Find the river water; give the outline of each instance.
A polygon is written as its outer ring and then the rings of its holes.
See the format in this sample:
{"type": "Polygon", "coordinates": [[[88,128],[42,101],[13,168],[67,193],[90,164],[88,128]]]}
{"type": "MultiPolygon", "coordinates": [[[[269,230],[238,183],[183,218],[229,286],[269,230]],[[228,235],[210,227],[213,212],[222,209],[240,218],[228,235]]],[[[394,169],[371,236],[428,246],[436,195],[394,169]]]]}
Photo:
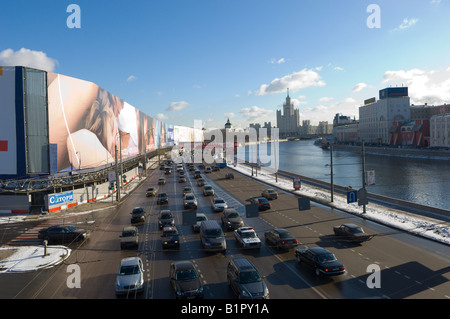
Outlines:
{"type": "MultiPolygon", "coordinates": [[[[450,162],[442,160],[432,160],[365,154],[365,170],[375,170],[375,184],[366,186],[367,192],[400,199],[429,206],[446,209],[450,209],[450,162]]],[[[330,183],[330,152],[315,145],[313,140],[280,142],[277,160],[279,169],[330,183]]],[[[333,150],[333,159],[334,185],[350,186],[354,189],[362,188],[362,159],[360,154],[339,150],[333,150]]],[[[248,153],[248,145],[245,152],[248,153]]],[[[270,151],[264,150],[270,155],[270,151]]]]}

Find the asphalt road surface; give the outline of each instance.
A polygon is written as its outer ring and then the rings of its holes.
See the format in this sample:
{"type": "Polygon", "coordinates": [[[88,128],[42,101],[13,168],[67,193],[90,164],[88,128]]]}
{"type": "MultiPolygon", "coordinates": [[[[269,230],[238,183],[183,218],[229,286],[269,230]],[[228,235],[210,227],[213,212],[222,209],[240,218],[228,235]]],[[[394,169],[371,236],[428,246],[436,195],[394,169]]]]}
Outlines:
{"type": "Polygon", "coordinates": [[[17,274],[11,273],[0,274],[0,299],[115,299],[115,280],[121,258],[137,255],[143,259],[145,271],[145,288],[143,293],[127,295],[122,298],[157,299],[172,299],[174,295],[169,284],[169,266],[172,261],[189,260],[195,264],[204,282],[204,299],[226,299],[235,298],[227,283],[226,272],[227,260],[235,256],[246,256],[265,278],[272,299],[318,299],[403,298],[450,299],[450,256],[448,246],[412,236],[356,217],[351,215],[312,203],[310,211],[299,211],[297,198],[290,193],[280,192],[278,199],[271,201],[273,209],[259,213],[259,217],[245,218],[245,207],[251,197],[260,195],[267,186],[234,172],[235,179],[224,179],[225,172],[232,172],[229,168],[203,175],[209,184],[214,186],[216,194],[224,198],[230,207],[236,208],[244,218],[245,224],[254,227],[262,241],[262,247],[258,250],[245,250],[238,246],[231,231],[226,231],[227,249],[225,253],[207,253],[202,250],[198,233],[193,233],[190,226],[182,225],[183,204],[182,188],[191,185],[198,200],[198,212],[203,212],[211,219],[220,220],[221,213],[213,213],[210,205],[211,197],[205,197],[193,176],[185,167],[187,183],[179,183],[175,169],[171,175],[165,175],[159,170],[150,171],[147,180],[117,206],[66,220],[93,230],[90,237],[86,242],[71,244],[72,254],[63,264],[49,269],[17,274]],[[274,228],[286,228],[299,240],[299,247],[323,247],[333,252],[346,268],[346,274],[330,277],[317,277],[311,269],[296,262],[293,249],[286,251],[278,251],[267,246],[264,240],[264,232],[274,228]],[[176,216],[176,225],[180,233],[181,245],[178,250],[161,250],[161,233],[157,224],[158,213],[163,209],[170,209],[176,216]],[[130,213],[134,207],[143,207],[146,212],[146,222],[138,226],[140,233],[139,248],[132,250],[121,250],[119,236],[124,226],[130,225],[130,213]],[[367,233],[378,234],[371,241],[360,244],[345,242],[335,237],[332,228],[347,222],[361,225],[367,233]],[[169,194],[169,205],[157,205],[155,197],[145,197],[147,187],[156,186],[169,194]],[[80,287],[70,288],[71,273],[69,265],[79,265],[80,287]],[[166,185],[156,185],[160,176],[168,178],[166,185]]]}

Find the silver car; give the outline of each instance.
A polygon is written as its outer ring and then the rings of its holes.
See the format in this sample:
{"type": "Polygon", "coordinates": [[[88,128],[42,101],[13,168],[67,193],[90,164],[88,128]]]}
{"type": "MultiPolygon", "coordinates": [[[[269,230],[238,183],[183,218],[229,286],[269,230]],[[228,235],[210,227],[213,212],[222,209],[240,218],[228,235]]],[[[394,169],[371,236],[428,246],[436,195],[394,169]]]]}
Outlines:
{"type": "Polygon", "coordinates": [[[143,264],[141,258],[137,257],[130,257],[121,260],[121,262],[117,276],[115,285],[116,295],[130,294],[135,293],[139,293],[143,291],[144,287],[143,264]]]}
{"type": "Polygon", "coordinates": [[[212,199],[211,205],[214,212],[220,212],[227,208],[228,208],[227,203],[222,198],[216,197],[212,199]]]}

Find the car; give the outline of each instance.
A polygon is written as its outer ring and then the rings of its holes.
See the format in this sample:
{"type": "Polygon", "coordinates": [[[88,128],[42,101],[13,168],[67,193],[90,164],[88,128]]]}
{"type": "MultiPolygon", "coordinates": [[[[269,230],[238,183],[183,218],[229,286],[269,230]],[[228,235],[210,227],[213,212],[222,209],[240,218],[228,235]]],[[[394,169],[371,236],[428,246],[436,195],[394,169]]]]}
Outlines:
{"type": "Polygon", "coordinates": [[[234,175],[231,173],[226,173],[225,176],[226,179],[234,179],[234,175]]]}
{"type": "Polygon", "coordinates": [[[217,197],[214,197],[211,202],[211,206],[214,212],[220,212],[227,208],[228,208],[226,201],[221,198],[217,197]]]}
{"type": "Polygon", "coordinates": [[[298,263],[303,263],[314,269],[315,274],[318,276],[324,275],[331,276],[336,275],[340,275],[346,272],[345,266],[340,262],[337,259],[334,254],[326,249],[319,247],[304,249],[296,249],[295,254],[296,259],[298,263]]]}
{"type": "Polygon", "coordinates": [[[274,247],[278,249],[288,249],[296,247],[298,244],[298,240],[288,231],[284,229],[275,229],[267,231],[264,234],[265,240],[267,245],[270,246],[274,247]]]}
{"type": "Polygon", "coordinates": [[[163,164],[160,165],[160,170],[165,170],[165,165],[163,164]]]}
{"type": "Polygon", "coordinates": [[[121,249],[124,249],[130,247],[135,247],[137,248],[139,244],[138,237],[138,231],[137,227],[133,226],[126,226],[128,227],[124,227],[120,236],[120,245],[121,249]]]}
{"type": "Polygon", "coordinates": [[[186,180],[185,176],[180,176],[178,182],[181,183],[185,183],[186,181],[186,180]]]}
{"type": "Polygon", "coordinates": [[[253,248],[259,249],[261,246],[261,241],[257,234],[256,233],[253,227],[247,227],[243,226],[245,227],[240,227],[235,230],[234,231],[234,237],[238,244],[244,248],[251,249],[255,249],[253,248]]]}
{"type": "Polygon", "coordinates": [[[370,235],[364,232],[364,230],[359,226],[354,224],[348,223],[347,224],[343,224],[339,226],[334,226],[333,228],[335,235],[345,240],[353,242],[357,242],[359,243],[371,240],[374,236],[375,235],[370,235]]]}
{"type": "Polygon", "coordinates": [[[244,223],[242,218],[238,212],[235,209],[231,208],[226,208],[228,209],[224,209],[224,210],[221,217],[222,225],[227,229],[231,229],[233,230],[244,226],[244,223]]]}
{"type": "Polygon", "coordinates": [[[191,193],[193,192],[192,187],[187,186],[183,188],[183,198],[187,193],[191,193]]]}
{"type": "Polygon", "coordinates": [[[253,204],[257,206],[259,211],[263,211],[271,209],[271,204],[266,198],[262,197],[255,197],[250,200],[251,204],[253,204]]]}
{"type": "Polygon", "coordinates": [[[220,171],[220,166],[218,165],[214,165],[216,166],[212,167],[212,170],[215,171],[220,171]]]}
{"type": "Polygon", "coordinates": [[[165,170],[165,174],[167,175],[171,174],[172,170],[170,167],[166,167],[165,170]]]}
{"type": "Polygon", "coordinates": [[[234,257],[228,262],[227,269],[227,280],[230,287],[239,299],[269,299],[269,291],[264,279],[253,264],[245,257],[234,257]]]}
{"type": "Polygon", "coordinates": [[[158,193],[157,198],[157,204],[161,205],[162,204],[168,204],[169,202],[169,198],[167,194],[168,193],[162,192],[164,193],[158,193]]]}
{"type": "Polygon", "coordinates": [[[145,212],[143,208],[139,207],[135,207],[130,214],[131,214],[131,224],[134,224],[141,223],[145,222],[145,212]]]}
{"type": "Polygon", "coordinates": [[[197,181],[197,185],[199,186],[203,186],[207,183],[206,182],[203,178],[199,178],[197,181]]]}
{"type": "Polygon", "coordinates": [[[204,196],[214,196],[215,192],[213,187],[210,185],[204,185],[203,192],[204,196]]]}
{"type": "Polygon", "coordinates": [[[208,219],[204,213],[197,213],[196,216],[196,223],[192,225],[192,230],[195,232],[199,232],[201,223],[203,221],[208,219]]]}
{"type": "Polygon", "coordinates": [[[55,225],[50,227],[40,230],[38,234],[38,238],[44,240],[48,242],[70,242],[83,240],[89,238],[90,232],[84,229],[78,228],[74,226],[70,225],[55,225]]]}
{"type": "Polygon", "coordinates": [[[165,185],[166,183],[166,179],[164,178],[159,178],[158,181],[158,185],[165,185]]]}
{"type": "Polygon", "coordinates": [[[175,295],[177,299],[186,299],[203,298],[203,285],[199,275],[193,263],[189,261],[178,261],[171,263],[169,272],[170,284],[175,295]]]}
{"type": "Polygon", "coordinates": [[[206,251],[213,252],[221,251],[226,253],[226,238],[223,232],[222,228],[216,220],[206,220],[201,222],[200,229],[200,239],[202,248],[206,251]]]}
{"type": "Polygon", "coordinates": [[[163,249],[170,248],[179,248],[180,243],[179,240],[179,234],[177,228],[172,226],[164,226],[162,230],[161,241],[162,247],[163,249]]]}
{"type": "Polygon", "coordinates": [[[197,200],[194,194],[192,193],[187,193],[184,197],[184,208],[186,209],[193,208],[197,208],[197,200]]]}
{"type": "Polygon", "coordinates": [[[146,197],[148,197],[155,196],[157,192],[157,189],[154,187],[149,187],[151,188],[147,188],[146,193],[146,197]]]}
{"type": "Polygon", "coordinates": [[[143,264],[141,258],[137,257],[122,258],[119,268],[116,279],[115,286],[116,295],[128,295],[142,292],[144,288],[144,277],[143,275],[144,271],[143,264]]]}
{"type": "Polygon", "coordinates": [[[265,189],[261,194],[261,196],[267,199],[277,199],[278,197],[278,192],[273,189],[265,189]]]}
{"type": "Polygon", "coordinates": [[[198,170],[197,169],[194,173],[194,178],[197,179],[201,178],[201,172],[198,170]]]}
{"type": "Polygon", "coordinates": [[[162,210],[159,215],[158,220],[159,229],[161,230],[165,226],[174,226],[175,224],[174,218],[173,215],[170,210],[162,210]]]}
{"type": "Polygon", "coordinates": [[[207,173],[211,173],[212,171],[212,170],[211,166],[206,166],[205,169],[205,175],[207,173]]]}

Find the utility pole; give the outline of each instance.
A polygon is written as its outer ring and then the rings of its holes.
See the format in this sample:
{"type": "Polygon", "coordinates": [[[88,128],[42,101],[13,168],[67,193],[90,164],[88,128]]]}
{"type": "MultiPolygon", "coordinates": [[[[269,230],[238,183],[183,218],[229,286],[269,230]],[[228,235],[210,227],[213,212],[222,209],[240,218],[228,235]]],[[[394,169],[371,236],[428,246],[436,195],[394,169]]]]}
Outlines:
{"type": "MultiPolygon", "coordinates": [[[[362,188],[364,191],[364,193],[366,193],[366,189],[365,174],[365,143],[363,139],[362,142],[362,188]]],[[[367,205],[363,204],[363,214],[367,213],[366,212],[366,206],[367,205]]]]}
{"type": "Polygon", "coordinates": [[[331,202],[335,201],[334,200],[334,189],[333,172],[333,144],[330,144],[330,169],[331,181],[330,179],[331,185],[331,202]]]}
{"type": "Polygon", "coordinates": [[[116,184],[116,199],[119,203],[120,199],[120,184],[119,180],[120,178],[119,174],[118,159],[118,154],[117,145],[115,145],[115,166],[116,184]]]}

